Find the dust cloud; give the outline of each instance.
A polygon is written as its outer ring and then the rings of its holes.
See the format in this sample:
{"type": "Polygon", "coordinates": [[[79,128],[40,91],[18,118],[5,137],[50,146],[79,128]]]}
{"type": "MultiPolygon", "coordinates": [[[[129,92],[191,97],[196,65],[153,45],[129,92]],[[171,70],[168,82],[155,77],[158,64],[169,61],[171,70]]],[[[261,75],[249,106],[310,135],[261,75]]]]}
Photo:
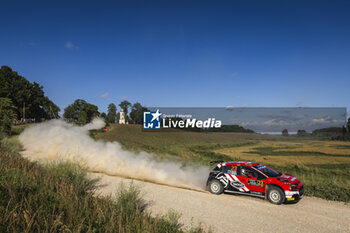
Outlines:
{"type": "Polygon", "coordinates": [[[155,155],[146,152],[136,153],[124,150],[118,142],[113,142],[95,141],[89,135],[89,130],[102,128],[105,125],[102,119],[96,118],[90,123],[82,127],[73,125],[61,120],[53,120],[31,126],[26,129],[20,134],[19,139],[24,148],[22,155],[27,158],[33,161],[37,161],[46,163],[51,162],[71,162],[76,163],[84,167],[89,171],[144,180],[169,185],[197,189],[204,189],[206,180],[208,176],[209,170],[206,166],[189,166],[183,167],[181,163],[170,161],[161,161],[157,160],[155,155]]]}

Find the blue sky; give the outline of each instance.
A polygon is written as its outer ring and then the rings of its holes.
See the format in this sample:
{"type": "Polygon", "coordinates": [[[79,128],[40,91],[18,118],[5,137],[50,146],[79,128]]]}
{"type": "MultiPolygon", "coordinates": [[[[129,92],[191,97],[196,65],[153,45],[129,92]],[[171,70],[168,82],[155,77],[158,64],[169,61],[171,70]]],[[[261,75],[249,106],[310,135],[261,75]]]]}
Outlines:
{"type": "Polygon", "coordinates": [[[0,19],[0,65],[7,65],[31,81],[36,81],[43,85],[45,93],[62,109],[80,97],[99,106],[100,111],[105,111],[109,103],[113,102],[117,104],[125,98],[131,102],[140,102],[147,106],[199,107],[212,106],[291,107],[299,106],[322,107],[350,107],[350,13],[350,1],[189,1],[127,1],[2,1],[0,19]]]}

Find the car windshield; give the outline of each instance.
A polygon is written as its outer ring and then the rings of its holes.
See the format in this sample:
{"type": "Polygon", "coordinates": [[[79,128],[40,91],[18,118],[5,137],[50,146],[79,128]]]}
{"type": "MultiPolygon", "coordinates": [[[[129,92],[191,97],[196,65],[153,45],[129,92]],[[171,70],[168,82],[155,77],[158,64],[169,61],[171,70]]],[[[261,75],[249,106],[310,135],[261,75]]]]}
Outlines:
{"type": "Polygon", "coordinates": [[[280,175],[281,174],[268,167],[260,164],[261,165],[257,165],[253,167],[255,168],[263,173],[269,177],[276,177],[280,175]]]}

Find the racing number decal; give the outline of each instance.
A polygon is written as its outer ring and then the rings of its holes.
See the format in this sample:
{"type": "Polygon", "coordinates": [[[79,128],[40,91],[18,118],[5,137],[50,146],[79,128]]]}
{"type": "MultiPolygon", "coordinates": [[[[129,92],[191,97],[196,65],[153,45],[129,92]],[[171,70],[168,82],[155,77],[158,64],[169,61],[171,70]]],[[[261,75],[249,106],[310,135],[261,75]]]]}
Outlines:
{"type": "Polygon", "coordinates": [[[231,169],[227,171],[227,173],[233,175],[237,175],[237,166],[231,166],[231,169]]]}
{"type": "Polygon", "coordinates": [[[248,179],[247,181],[249,185],[257,186],[262,187],[264,187],[264,181],[260,180],[258,180],[248,179]]]}

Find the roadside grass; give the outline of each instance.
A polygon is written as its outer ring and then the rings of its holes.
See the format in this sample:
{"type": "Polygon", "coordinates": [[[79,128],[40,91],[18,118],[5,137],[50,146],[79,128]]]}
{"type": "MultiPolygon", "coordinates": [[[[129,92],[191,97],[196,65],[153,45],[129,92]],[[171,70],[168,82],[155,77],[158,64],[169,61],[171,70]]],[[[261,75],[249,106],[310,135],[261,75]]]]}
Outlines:
{"type": "Polygon", "coordinates": [[[19,135],[22,131],[23,133],[24,129],[36,123],[30,123],[30,124],[14,125],[11,126],[11,135],[19,135]]]}
{"type": "Polygon", "coordinates": [[[206,133],[190,132],[178,130],[171,132],[145,132],[141,130],[141,126],[133,125],[112,125],[112,129],[108,132],[99,134],[98,138],[109,141],[117,141],[122,144],[125,149],[138,151],[142,150],[156,154],[160,157],[169,157],[180,158],[208,165],[209,161],[217,160],[232,161],[253,161],[265,164],[276,170],[296,176],[304,183],[305,190],[305,194],[309,196],[314,196],[330,200],[350,202],[350,142],[330,141],[323,138],[307,137],[288,137],[265,135],[238,133],[206,133]]]}
{"type": "Polygon", "coordinates": [[[297,177],[303,182],[305,190],[305,194],[309,196],[313,196],[318,197],[329,200],[337,201],[350,202],[350,164],[335,164],[327,165],[329,164],[319,165],[297,165],[279,166],[274,165],[270,167],[276,170],[284,173],[291,174],[297,177]]]}
{"type": "MultiPolygon", "coordinates": [[[[117,194],[114,198],[97,196],[95,192],[97,186],[97,180],[86,179],[86,172],[82,168],[70,163],[43,165],[29,161],[18,154],[19,143],[13,138],[0,141],[0,226],[1,232],[184,232],[179,223],[179,215],[172,213],[164,216],[152,217],[147,211],[147,204],[141,197],[139,189],[133,185],[127,186],[121,185],[117,194]]],[[[193,227],[186,232],[205,232],[201,227],[193,227]]]]}

